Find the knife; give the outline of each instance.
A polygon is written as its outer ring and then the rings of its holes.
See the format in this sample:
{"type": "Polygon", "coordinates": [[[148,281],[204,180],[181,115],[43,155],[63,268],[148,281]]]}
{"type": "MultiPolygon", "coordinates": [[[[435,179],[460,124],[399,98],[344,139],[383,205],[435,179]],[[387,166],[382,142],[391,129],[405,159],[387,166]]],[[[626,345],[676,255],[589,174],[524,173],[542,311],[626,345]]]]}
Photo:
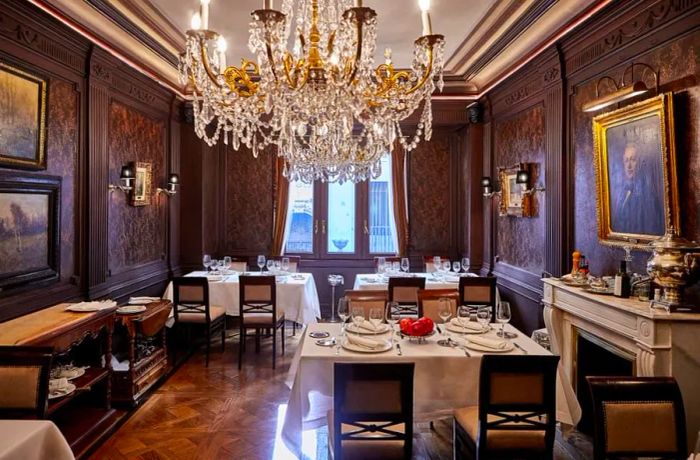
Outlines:
{"type": "Polygon", "coordinates": [[[398,356],[402,356],[402,352],[401,347],[399,343],[397,343],[396,346],[398,356]]]}
{"type": "Polygon", "coordinates": [[[515,342],[513,342],[514,346],[523,352],[523,354],[527,355],[528,353],[527,351],[515,342]]]}
{"type": "Polygon", "coordinates": [[[439,325],[436,324],[436,327],[438,331],[438,333],[442,335],[442,331],[439,325]]]}

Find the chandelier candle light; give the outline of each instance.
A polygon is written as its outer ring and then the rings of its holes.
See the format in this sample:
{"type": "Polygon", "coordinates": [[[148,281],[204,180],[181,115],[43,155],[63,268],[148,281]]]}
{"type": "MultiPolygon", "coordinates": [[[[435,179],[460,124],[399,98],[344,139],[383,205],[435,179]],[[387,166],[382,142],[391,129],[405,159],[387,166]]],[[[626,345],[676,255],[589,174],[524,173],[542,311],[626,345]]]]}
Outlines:
{"type": "Polygon", "coordinates": [[[432,34],[429,10],[431,0],[419,0],[422,17],[423,34],[415,42],[413,61],[409,69],[396,69],[391,60],[391,50],[386,49],[384,63],[375,68],[374,61],[377,33],[377,13],[359,0],[282,0],[281,11],[275,10],[273,0],[264,0],[263,9],[253,11],[248,46],[254,56],[253,60],[242,59],[240,67],[228,66],[226,62],[226,40],[208,27],[210,0],[201,0],[200,12],[193,16],[185,50],[180,59],[180,79],[192,87],[196,134],[211,146],[221,139],[238,151],[241,143],[251,150],[255,157],[269,146],[277,146],[277,152],[285,161],[284,175],[290,180],[356,182],[380,176],[380,158],[392,149],[397,141],[408,151],[413,150],[422,139],[429,140],[432,133],[431,97],[434,90],[443,88],[444,36],[432,34]],[[423,105],[415,133],[409,138],[402,133],[400,123],[423,105]],[[286,49],[291,36],[292,51],[286,49]]]}

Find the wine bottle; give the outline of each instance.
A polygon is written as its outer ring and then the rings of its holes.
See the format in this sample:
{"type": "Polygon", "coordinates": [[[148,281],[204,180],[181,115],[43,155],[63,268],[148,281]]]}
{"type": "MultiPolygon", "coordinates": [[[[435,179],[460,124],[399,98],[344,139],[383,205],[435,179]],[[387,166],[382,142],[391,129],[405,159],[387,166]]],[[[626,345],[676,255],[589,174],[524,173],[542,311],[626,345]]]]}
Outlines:
{"type": "Polygon", "coordinates": [[[620,263],[620,268],[618,272],[615,277],[614,294],[616,297],[625,298],[629,298],[631,293],[631,280],[629,275],[627,272],[627,261],[623,260],[620,263]]]}

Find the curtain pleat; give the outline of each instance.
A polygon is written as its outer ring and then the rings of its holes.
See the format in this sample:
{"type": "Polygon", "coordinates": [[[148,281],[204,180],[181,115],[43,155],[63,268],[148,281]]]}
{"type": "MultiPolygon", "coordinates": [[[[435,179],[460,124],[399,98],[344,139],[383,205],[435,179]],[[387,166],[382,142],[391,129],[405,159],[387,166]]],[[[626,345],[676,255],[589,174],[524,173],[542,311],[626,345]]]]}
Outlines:
{"type": "Polygon", "coordinates": [[[393,204],[394,216],[396,223],[396,227],[398,243],[398,254],[406,257],[409,243],[409,234],[407,204],[406,187],[406,154],[402,146],[398,142],[391,155],[392,161],[392,182],[393,204]]]}
{"type": "Polygon", "coordinates": [[[288,201],[289,193],[289,181],[284,177],[283,173],[285,165],[283,157],[277,157],[275,167],[275,200],[272,252],[274,256],[282,256],[284,247],[285,232],[287,224],[288,201]]]}

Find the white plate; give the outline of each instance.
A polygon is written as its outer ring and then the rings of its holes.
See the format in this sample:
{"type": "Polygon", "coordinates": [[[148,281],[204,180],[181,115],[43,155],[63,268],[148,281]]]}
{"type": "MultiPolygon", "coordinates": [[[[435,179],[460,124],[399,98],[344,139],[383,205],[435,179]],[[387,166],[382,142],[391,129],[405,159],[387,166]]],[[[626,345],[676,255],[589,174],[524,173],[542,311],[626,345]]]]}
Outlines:
{"type": "Polygon", "coordinates": [[[452,323],[449,323],[445,326],[448,331],[461,334],[482,334],[487,332],[491,329],[490,328],[482,330],[474,330],[457,326],[452,323]]]}
{"type": "Polygon", "coordinates": [[[60,390],[53,393],[49,393],[48,398],[50,400],[59,398],[67,396],[74,392],[76,390],[76,386],[72,383],[68,383],[67,386],[60,390]]]}
{"type": "Polygon", "coordinates": [[[77,312],[83,313],[86,312],[95,312],[104,309],[100,304],[88,305],[82,303],[76,304],[70,306],[66,308],[66,311],[77,312]]]}
{"type": "Polygon", "coordinates": [[[85,369],[81,367],[74,367],[69,369],[63,369],[60,374],[58,378],[65,378],[69,380],[72,380],[82,376],[85,374],[85,369]]]}
{"type": "Polygon", "coordinates": [[[135,314],[144,312],[147,309],[145,305],[130,305],[128,306],[124,306],[117,309],[117,313],[122,314],[135,314]]]}
{"type": "Polygon", "coordinates": [[[354,323],[350,323],[346,328],[347,331],[357,334],[364,335],[376,335],[386,333],[390,331],[389,325],[385,324],[381,324],[376,331],[371,331],[367,329],[356,327],[354,323]]]}
{"type": "Polygon", "coordinates": [[[344,349],[355,352],[364,353],[380,353],[388,351],[392,349],[391,341],[387,340],[383,341],[385,346],[379,346],[374,349],[369,348],[358,345],[350,343],[347,339],[343,341],[342,346],[344,349]]]}
{"type": "Polygon", "coordinates": [[[507,347],[502,349],[496,349],[484,346],[470,342],[466,339],[465,344],[466,348],[477,351],[488,353],[506,353],[511,351],[515,349],[514,345],[510,342],[507,343],[507,347]]]}

